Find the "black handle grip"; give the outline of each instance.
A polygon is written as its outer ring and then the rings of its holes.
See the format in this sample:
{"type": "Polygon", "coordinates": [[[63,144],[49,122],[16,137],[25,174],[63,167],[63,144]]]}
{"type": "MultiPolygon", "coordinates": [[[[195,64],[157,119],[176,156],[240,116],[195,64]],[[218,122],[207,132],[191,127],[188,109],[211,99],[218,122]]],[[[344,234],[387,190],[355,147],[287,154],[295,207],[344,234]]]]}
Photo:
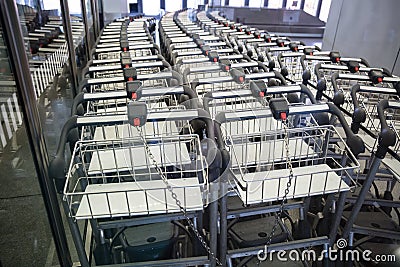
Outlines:
{"type": "Polygon", "coordinates": [[[381,100],[379,101],[377,111],[378,111],[378,115],[381,125],[381,131],[378,137],[378,147],[376,152],[376,156],[381,159],[384,158],[387,152],[389,147],[395,145],[396,143],[396,133],[388,126],[385,115],[384,111],[389,108],[398,109],[400,108],[400,107],[396,107],[392,106],[389,105],[389,101],[385,99],[386,100],[381,100]]]}

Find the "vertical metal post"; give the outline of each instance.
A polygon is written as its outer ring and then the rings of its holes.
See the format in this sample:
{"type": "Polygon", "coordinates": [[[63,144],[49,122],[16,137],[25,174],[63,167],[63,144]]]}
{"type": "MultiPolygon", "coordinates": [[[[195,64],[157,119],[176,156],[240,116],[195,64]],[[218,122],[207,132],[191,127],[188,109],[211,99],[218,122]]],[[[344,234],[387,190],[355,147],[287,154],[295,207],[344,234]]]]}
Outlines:
{"type": "Polygon", "coordinates": [[[160,9],[164,9],[165,11],[165,0],[160,0],[160,9]]]}
{"type": "Polygon", "coordinates": [[[268,7],[269,1],[270,0],[264,0],[264,5],[262,6],[267,7],[268,7]]]}
{"type": "Polygon", "coordinates": [[[91,58],[91,40],[90,35],[88,22],[87,17],[87,9],[85,4],[85,0],[81,0],[81,5],[83,21],[85,29],[85,38],[86,45],[85,45],[87,53],[87,60],[88,62],[91,58]]]}
{"type": "Polygon", "coordinates": [[[361,209],[367,194],[373,182],[378,169],[382,160],[382,159],[374,155],[372,161],[371,166],[365,180],[359,193],[359,195],[354,205],[353,206],[351,213],[347,221],[343,231],[342,236],[343,238],[347,238],[352,229],[354,223],[361,209]]]}
{"type": "Polygon", "coordinates": [[[21,104],[21,108],[23,113],[25,126],[39,183],[55,245],[60,265],[68,267],[72,266],[72,263],[66,237],[57,196],[54,185],[48,174],[49,161],[43,133],[42,130],[32,80],[26,76],[29,72],[28,57],[27,59],[22,33],[15,1],[4,0],[0,0],[0,17],[4,34],[4,38],[10,58],[11,67],[15,78],[18,97],[21,104]]]}
{"type": "Polygon", "coordinates": [[[283,0],[282,3],[282,8],[286,9],[287,5],[287,0],[283,0]]]}
{"type": "Polygon", "coordinates": [[[220,238],[219,242],[220,242],[219,246],[220,252],[220,259],[223,267],[227,266],[226,260],[227,252],[228,238],[227,240],[228,231],[227,227],[228,223],[227,216],[227,194],[224,192],[227,192],[227,182],[225,178],[223,178],[220,184],[221,188],[221,191],[223,195],[220,199],[219,201],[220,211],[220,238]]]}
{"type": "Polygon", "coordinates": [[[104,18],[103,1],[101,0],[94,0],[98,2],[97,8],[99,19],[99,30],[101,31],[103,29],[104,25],[104,18]]]}
{"type": "Polygon", "coordinates": [[[96,41],[98,36],[99,36],[100,31],[99,26],[99,14],[97,6],[97,1],[95,0],[90,0],[91,2],[92,15],[93,19],[94,36],[95,40],[93,40],[94,42],[96,41]]]}
{"type": "Polygon", "coordinates": [[[305,2],[305,0],[301,0],[300,3],[300,9],[303,10],[304,10],[305,2]]]}
{"type": "Polygon", "coordinates": [[[247,7],[249,7],[249,0],[245,0],[244,2],[244,6],[247,7]]]}
{"type": "Polygon", "coordinates": [[[60,0],[60,2],[62,17],[64,28],[65,39],[66,39],[69,55],[69,62],[71,70],[70,69],[71,73],[72,91],[73,97],[75,97],[77,93],[78,83],[77,77],[78,77],[77,73],[76,57],[74,44],[74,40],[72,34],[72,30],[71,26],[69,9],[68,2],[67,0],[60,0]]]}

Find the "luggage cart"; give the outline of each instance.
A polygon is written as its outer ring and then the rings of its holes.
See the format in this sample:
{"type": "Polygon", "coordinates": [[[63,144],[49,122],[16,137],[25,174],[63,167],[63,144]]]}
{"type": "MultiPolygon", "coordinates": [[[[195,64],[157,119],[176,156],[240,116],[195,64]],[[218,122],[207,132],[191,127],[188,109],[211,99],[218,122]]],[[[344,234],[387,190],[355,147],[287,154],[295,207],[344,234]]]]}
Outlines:
{"type": "MultiPolygon", "coordinates": [[[[399,240],[400,238],[398,226],[388,230],[387,226],[382,226],[381,228],[373,227],[375,224],[372,223],[367,225],[357,225],[356,219],[362,214],[361,209],[364,204],[377,206],[380,205],[381,207],[398,208],[399,204],[398,201],[389,201],[373,199],[372,202],[367,199],[368,192],[382,163],[386,160],[395,160],[398,167],[399,163],[399,150],[400,146],[399,123],[399,119],[400,102],[385,99],[381,99],[378,103],[376,108],[377,116],[374,120],[375,127],[380,128],[373,150],[373,154],[366,178],[362,186],[358,196],[355,200],[343,230],[342,236],[349,240],[349,249],[352,249],[363,243],[362,240],[366,241],[371,240],[371,237],[381,237],[387,240],[399,240]],[[356,238],[359,239],[356,243],[356,238]]],[[[381,213],[378,217],[372,217],[377,219],[384,214],[381,213]]]]}
{"type": "MultiPolygon", "coordinates": [[[[372,153],[373,153],[376,146],[376,140],[380,133],[380,124],[378,110],[378,105],[381,100],[386,100],[396,102],[400,102],[399,85],[400,83],[395,83],[393,87],[386,87],[366,86],[357,84],[352,87],[351,92],[351,96],[354,106],[354,110],[352,116],[352,127],[353,132],[358,133],[363,139],[367,149],[372,153]]],[[[376,198],[381,198],[384,200],[393,200],[393,190],[397,182],[400,181],[400,171],[399,164],[398,147],[396,147],[392,150],[388,150],[386,157],[382,161],[375,175],[375,179],[385,183],[386,180],[386,190],[381,194],[378,189],[377,185],[373,182],[376,198]]],[[[397,133],[400,129],[398,122],[399,118],[389,113],[387,120],[390,121],[391,128],[397,133]]],[[[392,206],[386,203],[381,209],[391,217],[392,207],[396,208],[394,203],[392,206]]],[[[365,165],[367,170],[371,164],[370,159],[367,159],[365,165]]]]}
{"type": "MultiPolygon", "coordinates": [[[[333,126],[317,126],[311,120],[307,126],[299,128],[291,126],[280,125],[280,127],[271,128],[266,132],[244,133],[229,136],[225,130],[230,129],[230,123],[240,123],[248,120],[279,116],[274,108],[270,109],[261,108],[249,110],[223,112],[217,115],[215,121],[219,128],[217,135],[221,149],[228,147],[230,156],[224,166],[229,166],[230,179],[225,181],[225,188],[234,188],[235,194],[249,207],[231,211],[226,210],[226,199],[221,199],[221,218],[233,218],[246,217],[258,214],[270,212],[268,205],[252,209],[251,205],[276,201],[282,204],[270,207],[272,212],[278,212],[272,234],[266,236],[259,242],[250,242],[257,247],[235,249],[227,252],[227,240],[220,241],[222,255],[227,255],[228,266],[232,266],[232,259],[255,255],[264,249],[260,244],[265,244],[272,249],[276,246],[286,249],[291,246],[293,241],[271,245],[272,236],[279,224],[283,231],[287,231],[280,223],[279,217],[283,211],[284,202],[287,198],[294,199],[336,193],[340,192],[340,203],[337,207],[335,220],[329,235],[332,241],[336,238],[337,230],[344,205],[343,201],[347,192],[355,186],[353,171],[360,167],[354,155],[358,155],[363,149],[362,141],[353,134],[338,109],[332,104],[301,106],[290,106],[288,114],[294,114],[310,116],[310,113],[331,112],[337,115],[346,126],[347,141],[335,139],[333,143],[329,140],[332,135],[337,136],[338,134],[333,126]],[[338,148],[332,152],[328,147],[332,145],[338,148]],[[290,177],[297,177],[293,180],[287,185],[290,177]]],[[[307,247],[321,241],[320,245],[328,246],[329,242],[328,238],[319,237],[295,241],[297,248],[307,247]]],[[[225,219],[221,219],[221,236],[228,232],[228,223],[225,219]]],[[[286,121],[290,124],[292,120],[288,116],[286,121]]],[[[303,208],[301,204],[293,208],[303,208]]],[[[247,129],[245,125],[239,128],[247,129]]]]}
{"type": "MultiPolygon", "coordinates": [[[[102,239],[101,232],[110,227],[125,227],[150,223],[185,219],[196,231],[195,224],[200,212],[208,205],[210,210],[216,211],[216,203],[208,203],[208,198],[203,196],[209,193],[208,177],[219,172],[214,169],[212,161],[205,163],[205,158],[202,154],[205,148],[200,146],[199,136],[189,133],[181,135],[181,130],[172,131],[167,127],[168,134],[164,131],[160,133],[148,132],[146,128],[140,129],[140,135],[116,135],[112,138],[96,138],[77,142],[66,181],[59,168],[63,163],[65,145],[68,134],[72,128],[78,127],[91,128],[92,126],[123,125],[129,121],[136,125],[136,120],[144,120],[138,113],[141,109],[135,111],[132,115],[128,106],[128,116],[119,114],[93,115],[71,119],[64,128],[56,158],[52,163],[51,172],[53,178],[57,176],[58,188],[62,191],[64,186],[65,207],[68,212],[70,225],[73,233],[82,265],[88,267],[88,263],[77,224],[78,220],[94,220],[100,223],[95,229],[99,231],[97,238],[102,239]],[[147,160],[138,153],[140,149],[153,156],[147,160]],[[166,186],[158,176],[164,176],[172,186],[166,186]],[[117,224],[112,218],[126,217],[128,220],[118,220],[117,224]],[[174,191],[173,197],[167,195],[169,188],[174,191]],[[181,201],[173,205],[174,197],[181,201]],[[181,170],[176,173],[174,165],[181,170]],[[177,153],[176,157],[171,154],[173,150],[177,153]],[[143,199],[143,204],[138,203],[138,199],[143,199]],[[159,167],[151,165],[157,161],[159,167]],[[126,155],[130,155],[131,160],[127,160],[126,155]],[[138,216],[137,221],[130,218],[138,216]],[[192,170],[194,177],[189,177],[192,170]],[[183,216],[176,213],[183,212],[183,216]],[[149,214],[148,218],[142,217],[149,214]]],[[[147,121],[151,124],[171,122],[170,127],[182,125],[176,121],[189,121],[195,119],[204,120],[207,128],[212,129],[211,120],[200,110],[171,110],[167,113],[164,108],[163,112],[157,111],[148,114],[147,121]]],[[[210,255],[210,259],[203,257],[198,257],[176,260],[181,264],[208,264],[216,261],[216,224],[210,222],[211,240],[215,245],[206,248],[210,255]]],[[[196,236],[202,244],[206,244],[201,234],[197,231],[196,236]]],[[[208,131],[207,135],[213,140],[213,132],[208,131]]],[[[99,99],[99,94],[92,95],[91,99],[99,99]]],[[[153,96],[144,91],[143,96],[153,96]]],[[[90,99],[85,96],[81,99],[90,99]]]]}
{"type": "Polygon", "coordinates": [[[341,65],[351,61],[356,62],[361,66],[365,67],[369,67],[368,63],[365,59],[361,58],[349,58],[341,57],[340,53],[336,51],[318,51],[311,54],[307,54],[303,55],[300,59],[301,64],[303,68],[303,71],[308,71],[310,76],[309,83],[313,88],[317,88],[318,83],[319,81],[316,75],[315,70],[315,66],[320,63],[322,64],[341,65]]]}
{"type": "MultiPolygon", "coordinates": [[[[350,60],[346,61],[339,65],[334,64],[320,63],[316,64],[314,68],[315,79],[313,79],[317,81],[317,90],[322,91],[319,93],[320,97],[324,96],[328,101],[333,101],[335,94],[331,79],[333,75],[337,73],[344,74],[351,74],[364,76],[368,76],[368,73],[372,70],[383,71],[386,75],[391,76],[385,69],[367,67],[363,64],[357,61],[350,60]]],[[[310,83],[313,87],[314,81],[310,81],[310,83]]]]}

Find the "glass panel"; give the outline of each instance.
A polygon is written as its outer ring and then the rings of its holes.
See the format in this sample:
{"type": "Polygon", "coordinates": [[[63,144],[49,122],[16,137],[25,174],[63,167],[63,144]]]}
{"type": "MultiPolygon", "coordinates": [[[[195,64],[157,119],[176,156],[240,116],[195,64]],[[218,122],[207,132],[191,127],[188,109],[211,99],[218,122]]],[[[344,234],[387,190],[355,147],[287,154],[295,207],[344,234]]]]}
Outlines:
{"type": "Polygon", "coordinates": [[[229,6],[233,6],[240,7],[244,6],[244,0],[230,0],[229,2],[229,6]]]}
{"type": "Polygon", "coordinates": [[[204,5],[204,0],[188,0],[187,3],[187,8],[196,8],[197,10],[198,6],[199,5],[204,5]]]}
{"type": "MultiPolygon", "coordinates": [[[[29,145],[24,123],[21,107],[18,103],[16,87],[10,64],[12,60],[8,55],[4,40],[3,28],[0,21],[0,116],[0,174],[0,222],[0,257],[2,266],[55,266],[59,265],[49,224],[29,145]]],[[[17,5],[21,19],[20,22],[26,36],[35,29],[42,30],[42,21],[38,15],[37,9],[24,5],[17,5]]],[[[29,43],[34,41],[32,36],[32,40],[27,39],[27,48],[31,47],[29,43]]],[[[32,53],[28,56],[32,62],[32,53]]]]}
{"type": "Polygon", "coordinates": [[[319,19],[325,22],[327,22],[328,17],[331,3],[331,0],[322,0],[321,12],[320,13],[319,19]]]}
{"type": "Polygon", "coordinates": [[[318,4],[319,0],[305,0],[304,11],[311,15],[316,16],[318,4]]]}
{"type": "Polygon", "coordinates": [[[287,0],[287,3],[286,8],[289,9],[300,9],[300,0],[287,0]]]}
{"type": "Polygon", "coordinates": [[[250,0],[249,3],[249,7],[263,7],[264,3],[264,0],[250,0]]]}
{"type": "Polygon", "coordinates": [[[89,36],[89,47],[92,47],[95,42],[93,17],[92,10],[91,0],[85,0],[86,12],[88,28],[89,36]]]}
{"type": "Polygon", "coordinates": [[[149,16],[155,16],[159,14],[160,12],[160,1],[148,1],[144,0],[146,1],[142,1],[143,9],[143,13],[149,16]]]}
{"type": "Polygon", "coordinates": [[[282,1],[284,0],[269,0],[268,3],[268,8],[282,8],[282,3],[283,5],[282,1]]]}
{"type": "MultiPolygon", "coordinates": [[[[78,71],[85,67],[88,57],[86,48],[85,37],[84,39],[85,33],[85,28],[83,22],[83,17],[81,4],[81,0],[68,0],[69,9],[71,18],[70,20],[71,22],[72,33],[73,37],[76,56],[76,60],[78,71]]],[[[78,78],[82,77],[81,76],[79,71],[78,78]]]]}

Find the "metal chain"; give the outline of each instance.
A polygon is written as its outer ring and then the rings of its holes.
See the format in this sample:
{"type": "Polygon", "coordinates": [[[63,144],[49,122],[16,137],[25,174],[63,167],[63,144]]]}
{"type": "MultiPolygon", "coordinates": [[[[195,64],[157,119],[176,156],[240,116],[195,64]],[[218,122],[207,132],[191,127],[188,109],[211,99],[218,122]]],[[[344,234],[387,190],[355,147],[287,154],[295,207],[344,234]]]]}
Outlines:
{"type": "Polygon", "coordinates": [[[189,226],[195,234],[201,244],[210,256],[216,261],[217,265],[222,266],[221,261],[217,257],[211,250],[211,249],[192,221],[188,216],[186,210],[182,205],[181,201],[178,198],[172,187],[169,183],[167,178],[164,173],[162,169],[158,164],[153,153],[150,150],[150,148],[143,134],[142,127],[137,127],[135,127],[138,131],[141,139],[144,145],[146,151],[155,168],[165,184],[172,197],[175,201],[177,206],[179,207],[180,211],[183,215],[189,226]]]}
{"type": "MultiPolygon", "coordinates": [[[[286,188],[284,192],[284,195],[280,204],[279,210],[275,215],[275,222],[272,229],[266,244],[266,246],[270,245],[272,241],[272,239],[279,224],[279,220],[284,210],[284,204],[286,203],[289,192],[291,185],[292,180],[294,176],[292,162],[290,156],[289,144],[288,125],[287,119],[282,121],[282,123],[284,131],[284,138],[286,154],[286,158],[289,171],[289,179],[286,185],[286,188]]],[[[257,266],[258,265],[262,262],[259,259],[257,266]]]]}

